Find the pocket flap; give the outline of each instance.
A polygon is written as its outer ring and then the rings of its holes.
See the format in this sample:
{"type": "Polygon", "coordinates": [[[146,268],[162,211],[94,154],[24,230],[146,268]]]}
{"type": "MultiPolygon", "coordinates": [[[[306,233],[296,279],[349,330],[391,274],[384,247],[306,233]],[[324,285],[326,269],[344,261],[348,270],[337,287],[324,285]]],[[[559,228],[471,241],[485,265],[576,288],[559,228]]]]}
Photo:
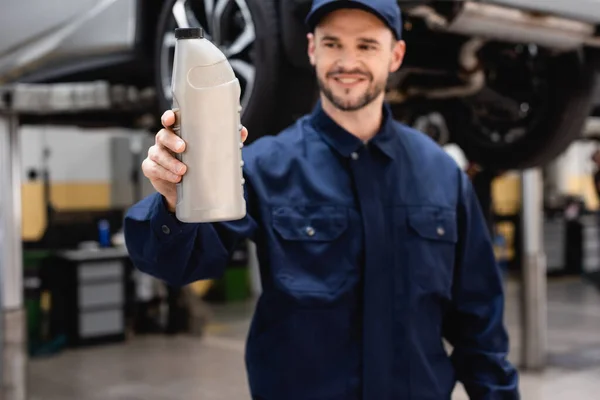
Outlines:
{"type": "Polygon", "coordinates": [[[456,213],[448,209],[434,208],[411,209],[408,215],[409,226],[420,236],[425,239],[457,243],[457,236],[456,213]]]}
{"type": "Polygon", "coordinates": [[[331,241],[337,239],[347,229],[348,221],[346,209],[342,207],[329,206],[307,207],[275,207],[272,212],[272,226],[285,240],[298,241],[331,241]]]}

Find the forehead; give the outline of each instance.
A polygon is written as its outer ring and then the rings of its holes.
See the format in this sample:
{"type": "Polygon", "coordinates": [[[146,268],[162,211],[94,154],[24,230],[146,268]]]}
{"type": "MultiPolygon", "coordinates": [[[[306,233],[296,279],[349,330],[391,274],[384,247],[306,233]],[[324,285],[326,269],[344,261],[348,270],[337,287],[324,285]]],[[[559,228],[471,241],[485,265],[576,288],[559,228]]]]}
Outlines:
{"type": "Polygon", "coordinates": [[[349,37],[368,34],[372,36],[393,35],[388,27],[376,16],[364,10],[349,8],[351,9],[342,9],[336,10],[326,15],[320,22],[316,29],[315,34],[332,35],[349,37]]]}

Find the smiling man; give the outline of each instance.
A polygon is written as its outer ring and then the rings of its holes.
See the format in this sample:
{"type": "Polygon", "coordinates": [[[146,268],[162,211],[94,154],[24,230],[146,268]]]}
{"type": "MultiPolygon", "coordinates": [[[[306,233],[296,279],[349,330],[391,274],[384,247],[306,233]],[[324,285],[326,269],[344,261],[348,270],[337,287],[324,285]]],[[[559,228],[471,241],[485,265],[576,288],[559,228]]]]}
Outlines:
{"type": "MultiPolygon", "coordinates": [[[[316,69],[319,86],[324,97],[337,109],[345,112],[361,110],[372,104],[377,106],[382,104],[372,103],[384,93],[389,73],[395,71],[399,67],[405,52],[405,42],[394,40],[393,32],[380,30],[382,21],[370,12],[356,9],[343,9],[325,15],[316,30],[316,34],[308,34],[310,62],[316,69]],[[346,24],[357,19],[361,21],[359,30],[356,26],[347,26],[346,24]]],[[[315,20],[318,14],[314,14],[310,19],[315,20]]]]}
{"type": "Polygon", "coordinates": [[[506,359],[509,343],[503,323],[504,296],[501,275],[496,264],[486,225],[468,178],[444,150],[425,135],[394,121],[383,95],[388,75],[401,67],[406,45],[401,39],[401,16],[396,0],[315,0],[307,20],[310,27],[308,55],[316,70],[322,97],[312,112],[275,137],[263,137],[243,149],[247,215],[242,220],[211,224],[185,224],[175,219],[176,186],[187,169],[173,156],[186,148],[171,129],[175,117],[171,111],[164,113],[162,129],[142,168],[158,192],[132,207],[125,220],[125,235],[130,254],[137,268],[174,285],[184,285],[198,280],[222,277],[234,247],[248,237],[257,244],[263,287],[248,337],[246,363],[252,397],[258,400],[449,400],[458,379],[463,383],[471,399],[519,399],[516,370],[506,359]],[[444,338],[452,345],[452,354],[446,353],[444,338]]]}

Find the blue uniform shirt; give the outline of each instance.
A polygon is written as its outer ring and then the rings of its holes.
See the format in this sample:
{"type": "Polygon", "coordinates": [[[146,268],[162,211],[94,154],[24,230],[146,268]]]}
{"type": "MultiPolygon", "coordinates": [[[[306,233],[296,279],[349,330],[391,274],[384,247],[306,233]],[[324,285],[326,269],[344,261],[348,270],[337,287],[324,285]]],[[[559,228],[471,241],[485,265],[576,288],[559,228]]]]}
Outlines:
{"type": "Polygon", "coordinates": [[[457,380],[461,380],[472,399],[518,399],[517,372],[507,360],[508,341],[503,322],[503,283],[494,256],[486,224],[468,178],[442,149],[425,135],[393,120],[388,107],[384,106],[384,121],[379,132],[367,145],[336,124],[317,104],[313,112],[276,136],[261,138],[243,149],[248,216],[238,221],[210,224],[182,224],[167,211],[162,197],[153,194],[132,207],[125,219],[126,244],[137,268],[173,285],[184,285],[198,280],[221,277],[231,253],[239,241],[249,237],[257,244],[263,287],[248,337],[246,361],[252,397],[263,400],[448,400],[457,380]],[[444,348],[443,337],[453,346],[449,356],[444,348]]]}

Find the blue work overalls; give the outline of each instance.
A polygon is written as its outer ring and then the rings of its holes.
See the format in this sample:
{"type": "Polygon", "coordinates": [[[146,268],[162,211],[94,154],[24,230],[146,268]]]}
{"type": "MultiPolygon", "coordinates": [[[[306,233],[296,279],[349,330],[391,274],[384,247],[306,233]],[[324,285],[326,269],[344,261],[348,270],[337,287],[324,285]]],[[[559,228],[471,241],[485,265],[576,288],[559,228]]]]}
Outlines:
{"type": "Polygon", "coordinates": [[[166,210],[162,196],[152,195],[132,207],[125,218],[126,243],[132,259],[139,269],[173,285],[184,285],[197,280],[222,277],[232,250],[241,239],[250,238],[257,244],[263,288],[247,339],[246,362],[252,397],[264,400],[448,400],[457,380],[462,381],[472,399],[518,399],[517,372],[507,360],[508,339],[503,323],[503,287],[487,228],[470,182],[453,160],[427,136],[393,120],[388,106],[384,106],[384,121],[378,134],[366,144],[344,130],[329,117],[318,102],[313,112],[276,136],[261,138],[243,149],[248,216],[238,221],[210,224],[182,224],[166,210]],[[444,347],[443,337],[454,347],[449,357],[444,347]]]}

